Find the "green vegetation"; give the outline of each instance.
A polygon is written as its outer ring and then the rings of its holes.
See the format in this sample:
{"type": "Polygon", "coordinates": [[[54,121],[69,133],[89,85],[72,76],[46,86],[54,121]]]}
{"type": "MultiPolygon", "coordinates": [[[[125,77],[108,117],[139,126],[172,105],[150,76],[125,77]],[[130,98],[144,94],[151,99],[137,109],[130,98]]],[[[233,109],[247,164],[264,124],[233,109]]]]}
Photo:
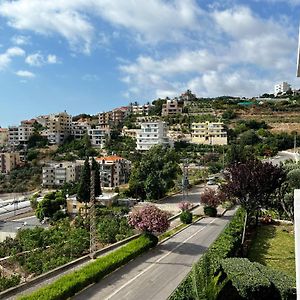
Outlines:
{"type": "Polygon", "coordinates": [[[258,227],[256,231],[256,235],[249,250],[248,256],[251,261],[255,261],[267,266],[281,271],[287,274],[295,277],[295,255],[294,240],[293,225],[263,225],[258,227]]]}
{"type": "Polygon", "coordinates": [[[184,211],[182,211],[180,215],[180,221],[185,224],[189,224],[193,222],[192,221],[193,216],[191,212],[186,210],[184,211]]]}
{"type": "Polygon", "coordinates": [[[78,270],[63,276],[51,284],[32,293],[31,295],[20,297],[20,300],[58,300],[68,299],[81,290],[91,284],[100,281],[105,276],[149,249],[157,244],[157,238],[151,235],[143,235],[138,238],[128,243],[124,246],[104,256],[99,258],[78,270]]]}
{"type": "Polygon", "coordinates": [[[20,282],[21,277],[18,275],[13,275],[9,277],[4,277],[0,276],[0,292],[1,292],[11,287],[18,285],[20,282]]]}

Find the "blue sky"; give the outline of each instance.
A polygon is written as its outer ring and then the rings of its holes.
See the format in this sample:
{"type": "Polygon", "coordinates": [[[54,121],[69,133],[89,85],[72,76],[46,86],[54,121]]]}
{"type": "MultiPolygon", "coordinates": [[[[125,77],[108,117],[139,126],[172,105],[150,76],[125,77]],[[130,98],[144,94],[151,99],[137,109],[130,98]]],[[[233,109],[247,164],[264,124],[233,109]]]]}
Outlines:
{"type": "Polygon", "coordinates": [[[289,81],[295,89],[300,87],[299,80],[295,78],[300,0],[253,0],[243,1],[225,0],[221,1],[171,0],[127,0],[0,0],[0,126],[5,127],[9,125],[18,124],[21,120],[39,115],[65,110],[74,115],[84,112],[94,114],[136,101],[143,103],[165,96],[174,97],[189,88],[199,96],[210,97],[221,95],[248,96],[256,96],[265,92],[272,92],[274,84],[281,81],[289,81]]]}

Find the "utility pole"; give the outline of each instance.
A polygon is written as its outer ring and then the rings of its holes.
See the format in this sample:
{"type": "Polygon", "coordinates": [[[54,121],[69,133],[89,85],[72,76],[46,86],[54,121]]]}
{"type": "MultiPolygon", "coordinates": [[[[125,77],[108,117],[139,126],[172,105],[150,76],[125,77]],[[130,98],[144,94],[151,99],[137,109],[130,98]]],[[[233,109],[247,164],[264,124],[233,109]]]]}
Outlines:
{"type": "Polygon", "coordinates": [[[96,246],[96,219],[95,200],[95,170],[92,170],[91,173],[90,195],[90,208],[89,212],[90,218],[90,256],[93,260],[95,258],[96,246]]]}
{"type": "Polygon", "coordinates": [[[182,187],[183,201],[187,199],[188,193],[189,180],[188,177],[188,165],[187,158],[183,164],[183,172],[182,183],[182,187]]]}

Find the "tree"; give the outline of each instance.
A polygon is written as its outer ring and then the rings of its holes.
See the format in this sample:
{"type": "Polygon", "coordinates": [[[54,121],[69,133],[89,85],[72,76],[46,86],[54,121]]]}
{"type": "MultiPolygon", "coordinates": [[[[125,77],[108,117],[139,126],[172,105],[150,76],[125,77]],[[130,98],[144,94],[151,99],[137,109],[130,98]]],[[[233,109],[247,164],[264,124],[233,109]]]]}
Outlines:
{"type": "Polygon", "coordinates": [[[81,174],[79,186],[78,185],[77,197],[80,202],[84,202],[87,203],[90,201],[90,185],[91,181],[90,166],[88,156],[85,160],[83,168],[81,174]]]}
{"type": "Polygon", "coordinates": [[[95,197],[97,197],[102,194],[101,188],[100,175],[100,169],[99,165],[93,157],[92,160],[91,170],[95,171],[94,176],[94,181],[95,193],[95,197]]]}
{"type": "Polygon", "coordinates": [[[129,220],[128,221],[129,225],[133,226],[134,227],[138,230],[149,233],[161,233],[167,230],[170,224],[169,218],[169,214],[168,213],[161,210],[155,206],[153,205],[147,205],[141,209],[137,211],[132,212],[129,216],[129,220]]]}
{"type": "Polygon", "coordinates": [[[203,204],[206,206],[208,206],[216,208],[225,200],[225,196],[223,192],[219,190],[217,190],[210,188],[206,188],[202,194],[200,199],[202,204],[203,204]]]}
{"type": "Polygon", "coordinates": [[[222,186],[222,190],[228,197],[236,199],[245,209],[249,215],[253,214],[256,210],[256,216],[258,219],[258,211],[262,208],[266,208],[271,206],[271,197],[282,184],[285,180],[286,176],[284,170],[280,167],[275,166],[270,163],[264,163],[256,159],[252,159],[242,163],[235,163],[228,168],[227,173],[225,173],[226,184],[222,186]]]}

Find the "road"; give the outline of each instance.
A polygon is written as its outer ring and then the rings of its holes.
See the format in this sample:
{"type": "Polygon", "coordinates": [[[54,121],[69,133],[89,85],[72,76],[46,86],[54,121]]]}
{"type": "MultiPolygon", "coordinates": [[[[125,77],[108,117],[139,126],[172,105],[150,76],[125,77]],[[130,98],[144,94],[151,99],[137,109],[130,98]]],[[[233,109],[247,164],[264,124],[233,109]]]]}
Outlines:
{"type": "Polygon", "coordinates": [[[298,161],[299,159],[299,155],[300,154],[289,151],[280,151],[276,156],[268,159],[263,160],[266,162],[271,162],[271,163],[276,165],[280,165],[280,163],[290,159],[298,161]]]}
{"type": "Polygon", "coordinates": [[[86,289],[72,298],[78,300],[115,299],[138,300],[143,299],[160,300],[167,299],[173,291],[189,272],[192,266],[201,256],[218,236],[222,231],[235,212],[231,209],[221,218],[205,218],[199,221],[152,250],[142,255],[103,279],[98,283],[86,289]]]}

